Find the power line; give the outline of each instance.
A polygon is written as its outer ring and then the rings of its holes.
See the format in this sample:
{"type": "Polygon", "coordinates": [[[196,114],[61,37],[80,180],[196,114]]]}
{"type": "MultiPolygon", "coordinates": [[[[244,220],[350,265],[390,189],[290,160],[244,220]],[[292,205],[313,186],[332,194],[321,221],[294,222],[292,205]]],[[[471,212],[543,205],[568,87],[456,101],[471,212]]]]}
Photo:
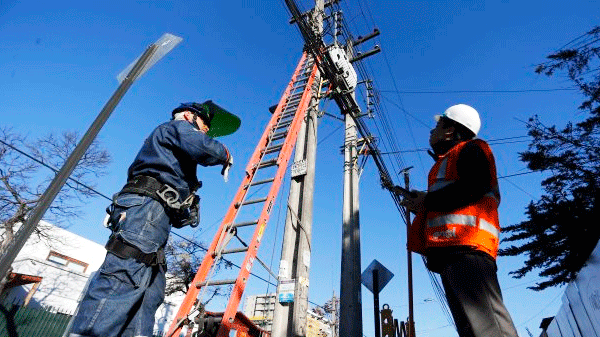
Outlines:
{"type": "Polygon", "coordinates": [[[502,179],[516,176],[525,175],[539,172],[537,171],[526,171],[528,172],[519,173],[508,175],[502,176],[498,176],[498,179],[502,179]]]}
{"type": "MultiPolygon", "coordinates": [[[[529,136],[515,136],[513,137],[507,137],[487,140],[488,144],[493,145],[513,144],[514,143],[528,142],[530,140],[526,140],[523,138],[529,138],[529,136]]],[[[391,152],[379,152],[383,155],[388,155],[398,153],[405,153],[422,152],[426,152],[430,149],[426,148],[419,148],[415,149],[412,149],[395,151],[391,152]]]]}
{"type": "MultiPolygon", "coordinates": [[[[389,98],[383,95],[382,96],[382,97],[393,105],[400,109],[404,114],[409,116],[414,119],[422,125],[428,128],[432,127],[426,123],[415,116],[409,113],[401,106],[397,103],[393,101],[389,98]]],[[[380,93],[383,91],[377,91],[380,93]]]]}
{"type": "Polygon", "coordinates": [[[516,184],[511,181],[505,177],[504,176],[505,181],[509,183],[519,190],[526,194],[532,198],[536,198],[534,196],[520,187],[516,184]]]}
{"type": "MultiPolygon", "coordinates": [[[[6,146],[34,161],[57,173],[59,172],[59,170],[30,155],[12,145],[7,143],[2,140],[0,140],[0,142],[6,146]]],[[[101,196],[105,196],[93,188],[73,178],[69,177],[68,179],[89,190],[101,196]]],[[[109,200],[111,200],[112,201],[113,200],[109,198],[109,200]]]]}
{"type": "Polygon", "coordinates": [[[549,308],[562,294],[560,292],[556,297],[546,304],[543,309],[523,322],[515,326],[519,327],[524,325],[536,317],[540,314],[545,310],[549,308]]]}
{"type": "Polygon", "coordinates": [[[542,92],[570,91],[576,91],[579,89],[573,87],[569,88],[563,88],[541,89],[530,89],[508,90],[455,90],[433,91],[408,91],[386,90],[380,90],[380,92],[388,93],[409,94],[442,94],[465,93],[519,93],[542,92]]]}

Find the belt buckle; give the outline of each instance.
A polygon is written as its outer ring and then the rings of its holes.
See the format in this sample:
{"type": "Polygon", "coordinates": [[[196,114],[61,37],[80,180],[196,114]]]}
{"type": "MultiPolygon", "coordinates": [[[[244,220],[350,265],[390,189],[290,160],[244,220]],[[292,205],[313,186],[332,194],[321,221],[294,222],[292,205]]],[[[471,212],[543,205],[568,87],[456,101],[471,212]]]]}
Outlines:
{"type": "Polygon", "coordinates": [[[179,198],[179,194],[177,190],[166,184],[162,186],[162,188],[156,191],[157,194],[167,205],[168,206],[172,208],[178,208],[182,205],[178,202],[179,198]]]}

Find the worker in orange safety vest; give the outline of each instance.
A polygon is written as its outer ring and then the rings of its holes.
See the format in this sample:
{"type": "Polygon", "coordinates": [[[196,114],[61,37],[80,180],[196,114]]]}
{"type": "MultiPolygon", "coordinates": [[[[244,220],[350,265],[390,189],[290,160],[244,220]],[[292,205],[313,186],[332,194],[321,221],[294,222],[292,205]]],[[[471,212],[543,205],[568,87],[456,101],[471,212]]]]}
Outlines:
{"type": "Polygon", "coordinates": [[[446,295],[460,337],[491,337],[518,336],[510,315],[504,305],[497,277],[496,257],[498,248],[500,229],[497,210],[500,200],[494,157],[488,144],[484,141],[476,138],[481,125],[479,113],[469,105],[459,104],[450,107],[441,115],[435,116],[437,124],[430,134],[431,153],[436,161],[429,173],[427,192],[415,191],[410,195],[405,195],[402,203],[408,210],[417,215],[410,228],[408,238],[408,249],[426,256],[429,270],[440,274],[446,295]]]}

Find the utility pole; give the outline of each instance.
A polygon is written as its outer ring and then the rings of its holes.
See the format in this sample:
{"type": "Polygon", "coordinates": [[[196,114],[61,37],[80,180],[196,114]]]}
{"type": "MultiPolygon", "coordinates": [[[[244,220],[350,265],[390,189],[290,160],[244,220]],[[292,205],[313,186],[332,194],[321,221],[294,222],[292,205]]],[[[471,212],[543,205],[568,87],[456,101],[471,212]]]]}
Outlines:
{"type": "MultiPolygon", "coordinates": [[[[303,19],[304,15],[300,11],[294,0],[284,0],[299,28],[307,49],[311,54],[319,56],[319,67],[325,79],[329,82],[331,90],[331,96],[345,116],[345,140],[344,153],[345,157],[344,170],[344,193],[342,243],[340,319],[339,336],[362,336],[362,309],[360,292],[361,288],[360,277],[361,273],[360,262],[360,238],[358,206],[358,166],[356,162],[357,154],[357,136],[360,125],[356,125],[354,118],[359,117],[360,109],[356,101],[354,92],[357,82],[357,75],[351,63],[381,51],[378,46],[368,52],[360,54],[353,58],[353,46],[358,45],[380,34],[378,30],[355,41],[347,41],[346,51],[342,50],[337,43],[337,26],[334,35],[335,42],[333,46],[326,46],[321,34],[317,34],[311,23],[303,19]]],[[[339,16],[335,14],[335,25],[339,24],[339,16]]],[[[326,5],[337,1],[331,0],[326,5]]],[[[277,337],[282,336],[274,333],[277,337]]]]}
{"type": "MultiPolygon", "coordinates": [[[[360,240],[359,197],[359,181],[360,175],[358,161],[357,137],[358,133],[355,118],[359,118],[360,108],[353,110],[343,110],[345,126],[344,155],[344,176],[342,242],[340,301],[340,326],[339,330],[340,336],[362,336],[363,329],[362,320],[361,285],[361,263],[360,240]]],[[[346,52],[350,62],[356,61],[373,54],[379,50],[378,46],[373,51],[354,57],[353,47],[379,34],[376,29],[373,33],[356,41],[347,41],[346,52]]],[[[355,101],[355,91],[349,94],[351,101],[355,101]]]]}
{"type": "MultiPolygon", "coordinates": [[[[309,279],[311,248],[312,219],[317,135],[317,114],[319,103],[321,76],[317,72],[307,114],[299,132],[296,145],[294,164],[306,170],[300,169],[297,176],[291,179],[286,219],[278,279],[279,283],[275,305],[271,336],[288,336],[293,337],[306,335],[306,320],[308,305],[309,279]],[[294,280],[294,302],[284,304],[279,302],[280,285],[282,280],[294,280]]],[[[313,30],[320,35],[322,31],[323,19],[324,0],[316,0],[311,21],[313,30]]]]}
{"type": "MultiPolygon", "coordinates": [[[[408,337],[415,337],[414,311],[413,292],[413,286],[412,263],[412,252],[407,249],[407,263],[408,293],[409,309],[408,322],[408,337]]],[[[412,166],[403,170],[404,179],[405,185],[406,190],[410,190],[410,184],[409,171],[412,167],[412,166]]],[[[406,208],[406,212],[407,233],[408,233],[411,222],[410,212],[406,208]]]]}
{"type": "Polygon", "coordinates": [[[354,120],[350,115],[351,111],[344,114],[345,124],[344,160],[343,218],[342,235],[341,277],[340,286],[340,319],[339,336],[362,336],[361,274],[360,232],[359,219],[359,193],[358,184],[359,176],[358,172],[357,131],[354,120]]]}

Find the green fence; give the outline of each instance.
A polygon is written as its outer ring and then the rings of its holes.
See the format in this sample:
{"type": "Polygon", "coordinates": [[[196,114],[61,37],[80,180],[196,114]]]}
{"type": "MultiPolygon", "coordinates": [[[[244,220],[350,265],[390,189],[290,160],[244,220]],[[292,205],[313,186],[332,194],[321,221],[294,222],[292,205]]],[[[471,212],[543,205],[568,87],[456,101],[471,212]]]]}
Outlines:
{"type": "Polygon", "coordinates": [[[71,315],[66,313],[54,312],[41,308],[30,308],[15,304],[0,303],[0,337],[61,337],[70,319],[71,315]]]}

